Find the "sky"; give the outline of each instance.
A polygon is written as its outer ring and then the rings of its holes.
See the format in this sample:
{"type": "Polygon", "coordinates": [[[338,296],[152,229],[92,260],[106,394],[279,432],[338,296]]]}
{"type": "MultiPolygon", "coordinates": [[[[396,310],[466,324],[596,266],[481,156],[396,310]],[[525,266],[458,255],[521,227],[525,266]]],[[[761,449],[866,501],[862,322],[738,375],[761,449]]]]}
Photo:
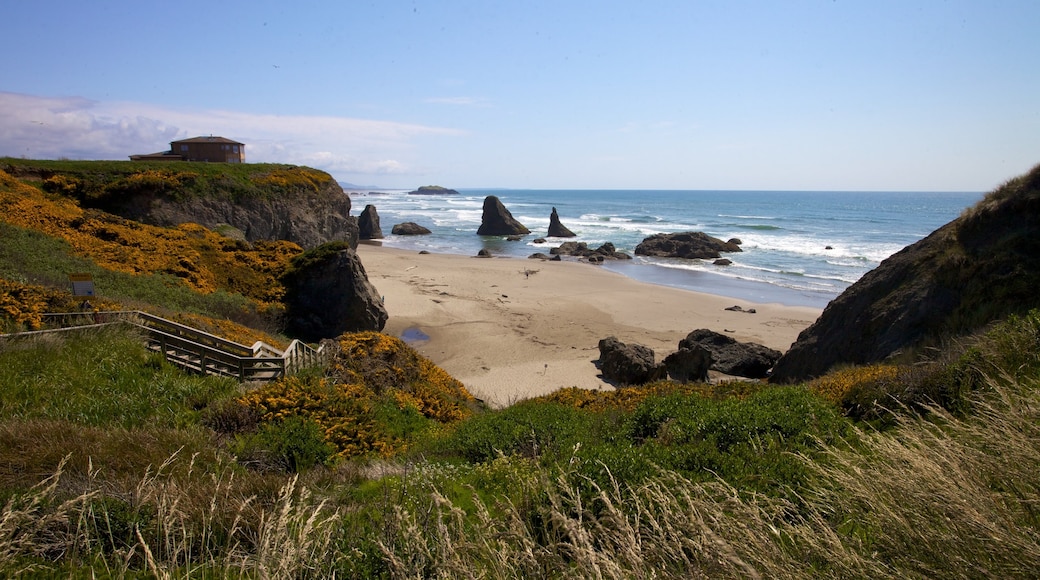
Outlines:
{"type": "Polygon", "coordinates": [[[0,155],[38,159],[120,159],[169,149],[170,140],[214,134],[245,143],[247,161],[305,165],[325,170],[342,182],[399,189],[435,185],[456,188],[988,191],[1040,162],[1040,3],[1035,0],[646,0],[510,0],[386,0],[157,2],[37,0],[5,3],[0,33],[0,155]]]}

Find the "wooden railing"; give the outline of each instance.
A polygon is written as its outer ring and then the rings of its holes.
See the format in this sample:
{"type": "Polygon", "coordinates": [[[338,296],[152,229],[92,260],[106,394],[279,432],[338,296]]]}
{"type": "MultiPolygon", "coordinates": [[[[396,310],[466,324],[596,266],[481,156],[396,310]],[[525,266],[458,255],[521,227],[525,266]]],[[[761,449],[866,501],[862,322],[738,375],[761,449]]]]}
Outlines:
{"type": "Polygon", "coordinates": [[[43,314],[46,324],[55,329],[16,334],[26,335],[66,331],[77,328],[115,324],[130,324],[144,330],[149,349],[162,353],[169,362],[191,372],[233,377],[241,381],[267,381],[294,374],[303,368],[324,363],[323,348],[316,349],[298,340],[293,340],[284,351],[260,341],[248,347],[173,321],[139,311],[115,311],[111,312],[43,314]]]}

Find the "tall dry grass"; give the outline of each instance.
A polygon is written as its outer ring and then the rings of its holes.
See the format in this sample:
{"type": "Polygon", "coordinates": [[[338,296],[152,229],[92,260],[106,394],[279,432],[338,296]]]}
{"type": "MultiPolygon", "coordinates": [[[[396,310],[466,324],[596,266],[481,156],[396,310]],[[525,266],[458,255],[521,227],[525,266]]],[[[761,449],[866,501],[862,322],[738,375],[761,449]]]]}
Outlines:
{"type": "Polygon", "coordinates": [[[98,470],[91,470],[85,482],[62,483],[67,476],[64,461],[53,475],[24,493],[10,495],[0,512],[0,575],[52,575],[59,569],[88,569],[105,577],[137,577],[144,571],[157,578],[241,577],[254,578],[329,578],[339,564],[333,541],[339,538],[339,511],[316,497],[293,477],[285,482],[275,502],[260,506],[255,495],[243,496],[232,469],[222,474],[193,474],[189,461],[187,477],[170,477],[166,470],[181,458],[171,457],[167,463],[145,473],[131,490],[110,490],[98,470]],[[84,490],[76,495],[62,492],[71,486],[84,490]]]}

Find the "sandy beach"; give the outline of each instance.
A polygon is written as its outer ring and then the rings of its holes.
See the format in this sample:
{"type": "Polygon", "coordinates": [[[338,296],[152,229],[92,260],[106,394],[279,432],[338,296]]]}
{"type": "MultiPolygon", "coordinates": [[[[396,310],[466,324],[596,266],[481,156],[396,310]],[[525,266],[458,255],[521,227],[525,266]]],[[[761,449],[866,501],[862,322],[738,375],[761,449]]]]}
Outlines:
{"type": "Polygon", "coordinates": [[[613,389],[601,379],[596,364],[599,340],[612,335],[627,343],[640,343],[655,350],[658,361],[677,349],[679,341],[695,329],[708,328],[742,341],[756,342],[783,351],[820,315],[820,309],[755,303],[635,281],[597,266],[571,261],[556,262],[513,258],[481,258],[443,254],[427,254],[364,243],[357,249],[370,281],[383,297],[390,318],[383,332],[405,338],[415,349],[464,383],[473,395],[497,407],[564,388],[613,389]],[[744,312],[725,309],[739,305],[744,312]]]}

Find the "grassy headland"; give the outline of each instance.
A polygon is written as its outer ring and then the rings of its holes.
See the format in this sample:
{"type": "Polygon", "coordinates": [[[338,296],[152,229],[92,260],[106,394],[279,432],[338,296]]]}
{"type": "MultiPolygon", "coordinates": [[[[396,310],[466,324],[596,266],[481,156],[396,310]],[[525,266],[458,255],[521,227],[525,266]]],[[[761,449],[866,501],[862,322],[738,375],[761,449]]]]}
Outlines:
{"type": "MultiPolygon", "coordinates": [[[[395,338],[374,333],[343,334],[330,365],[256,389],[218,378],[184,375],[144,348],[131,331],[114,327],[0,342],[0,574],[45,577],[606,577],[769,577],[1028,577],[1040,568],[1040,445],[1040,313],[1033,312],[935,353],[927,365],[849,367],[806,384],[779,387],[759,382],[683,385],[664,382],[606,393],[569,389],[497,410],[483,409],[455,380],[395,338]]],[[[105,293],[104,307],[128,307],[182,317],[241,343],[252,332],[277,342],[277,277],[302,250],[285,246],[266,255],[201,228],[152,228],[85,211],[76,201],[0,171],[0,320],[7,331],[39,327],[41,312],[77,308],[63,288],[68,271],[92,272],[105,293]],[[169,257],[193,264],[186,276],[171,268],[169,257]]]]}

